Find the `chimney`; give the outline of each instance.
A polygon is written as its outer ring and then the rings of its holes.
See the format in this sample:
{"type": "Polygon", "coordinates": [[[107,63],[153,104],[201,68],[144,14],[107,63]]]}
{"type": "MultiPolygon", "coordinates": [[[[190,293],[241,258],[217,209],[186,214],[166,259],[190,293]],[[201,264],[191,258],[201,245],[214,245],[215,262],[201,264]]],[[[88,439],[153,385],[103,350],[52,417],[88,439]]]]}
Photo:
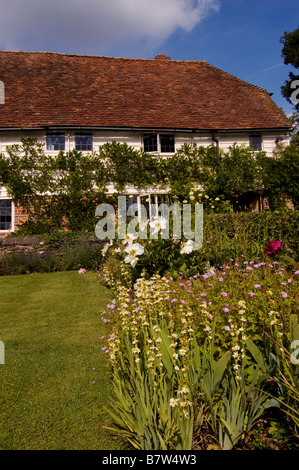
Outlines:
{"type": "Polygon", "coordinates": [[[170,60],[170,57],[169,57],[164,54],[158,54],[155,58],[155,60],[170,60]]]}

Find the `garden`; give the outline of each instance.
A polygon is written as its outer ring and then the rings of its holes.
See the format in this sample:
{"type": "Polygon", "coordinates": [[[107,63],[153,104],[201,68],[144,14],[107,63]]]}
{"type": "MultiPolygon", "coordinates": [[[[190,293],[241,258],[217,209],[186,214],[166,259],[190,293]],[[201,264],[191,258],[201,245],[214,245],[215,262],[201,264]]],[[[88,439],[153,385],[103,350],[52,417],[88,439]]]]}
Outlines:
{"type": "MultiPolygon", "coordinates": [[[[46,275],[77,275],[77,283],[94,273],[94,287],[107,290],[107,302],[99,301],[95,331],[91,328],[92,337],[98,334],[99,344],[98,353],[109,374],[109,396],[101,400],[101,389],[97,388],[98,406],[106,417],[101,426],[114,437],[117,448],[141,450],[298,450],[299,319],[298,314],[298,192],[296,176],[299,151],[296,145],[282,151],[280,156],[271,160],[263,154],[256,155],[250,149],[233,147],[218,160],[214,148],[184,147],[173,160],[162,161],[119,144],[104,145],[91,161],[77,153],[62,155],[54,162],[27,143],[23,164],[27,172],[17,171],[16,160],[17,149],[12,149],[9,159],[0,160],[3,181],[18,202],[36,207],[34,214],[15,236],[26,235],[38,237],[43,245],[44,256],[40,262],[24,255],[20,264],[13,253],[1,261],[1,275],[21,274],[18,267],[22,263],[24,273],[42,272],[46,275]],[[166,224],[161,215],[141,226],[135,225],[149,236],[140,239],[132,232],[124,239],[109,240],[90,250],[92,229],[97,223],[93,207],[102,202],[115,203],[116,199],[93,193],[94,181],[102,188],[111,181],[116,181],[117,194],[123,193],[126,182],[140,187],[153,184],[154,176],[160,186],[167,184],[173,200],[181,207],[188,202],[194,210],[197,203],[203,206],[203,241],[199,249],[192,240],[176,238],[170,226],[169,238],[162,237],[166,224]],[[270,210],[262,212],[235,212],[239,198],[261,187],[269,200],[270,210]],[[52,206],[40,194],[55,182],[55,197],[52,206]],[[103,163],[98,174],[93,171],[95,164],[103,163]],[[67,231],[58,231],[64,219],[67,231]],[[58,258],[50,249],[60,249],[58,258]],[[127,158],[124,172],[118,171],[127,158]],[[61,177],[53,179],[54,170],[61,177]],[[9,177],[14,164],[15,172],[9,177]],[[240,168],[245,170],[240,178],[240,168]],[[71,172],[76,172],[76,182],[71,172]]],[[[89,307],[82,304],[83,317],[89,307]]]]}

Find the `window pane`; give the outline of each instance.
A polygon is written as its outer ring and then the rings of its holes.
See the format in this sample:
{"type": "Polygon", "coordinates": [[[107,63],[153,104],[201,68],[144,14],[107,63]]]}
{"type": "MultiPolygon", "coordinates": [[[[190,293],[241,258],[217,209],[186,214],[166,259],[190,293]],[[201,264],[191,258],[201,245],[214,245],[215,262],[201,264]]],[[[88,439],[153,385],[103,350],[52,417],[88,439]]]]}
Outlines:
{"type": "Polygon", "coordinates": [[[250,135],[249,138],[249,146],[255,151],[260,151],[262,147],[261,142],[261,135],[250,135]]]}
{"type": "Polygon", "coordinates": [[[174,153],[174,135],[162,135],[160,136],[161,152],[170,153],[174,153]]]}
{"type": "Polygon", "coordinates": [[[56,151],[65,150],[65,133],[62,131],[48,131],[46,137],[47,146],[47,150],[54,150],[56,151]]]}
{"type": "Polygon", "coordinates": [[[157,135],[155,134],[144,134],[143,139],[144,147],[144,151],[147,152],[152,152],[157,151],[157,135]]]}
{"type": "Polygon", "coordinates": [[[76,150],[81,151],[91,151],[92,149],[92,133],[75,133],[75,146],[76,150]]]}
{"type": "Polygon", "coordinates": [[[10,200],[0,200],[0,230],[10,230],[12,227],[12,204],[10,200]]]}

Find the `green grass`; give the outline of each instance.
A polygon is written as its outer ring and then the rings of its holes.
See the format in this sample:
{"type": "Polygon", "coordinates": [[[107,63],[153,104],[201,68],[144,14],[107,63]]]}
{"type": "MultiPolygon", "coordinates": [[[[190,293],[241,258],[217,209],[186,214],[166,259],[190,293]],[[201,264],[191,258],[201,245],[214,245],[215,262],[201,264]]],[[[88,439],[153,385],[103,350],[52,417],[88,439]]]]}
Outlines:
{"type": "Polygon", "coordinates": [[[109,418],[102,408],[109,403],[112,388],[109,379],[109,371],[101,350],[101,336],[107,333],[106,327],[101,318],[101,311],[109,301],[109,291],[96,282],[95,273],[89,272],[81,276],[76,272],[61,272],[57,273],[0,277],[0,339],[5,343],[5,364],[0,364],[0,450],[111,450],[119,448],[120,444],[103,426],[109,424],[109,418]]]}

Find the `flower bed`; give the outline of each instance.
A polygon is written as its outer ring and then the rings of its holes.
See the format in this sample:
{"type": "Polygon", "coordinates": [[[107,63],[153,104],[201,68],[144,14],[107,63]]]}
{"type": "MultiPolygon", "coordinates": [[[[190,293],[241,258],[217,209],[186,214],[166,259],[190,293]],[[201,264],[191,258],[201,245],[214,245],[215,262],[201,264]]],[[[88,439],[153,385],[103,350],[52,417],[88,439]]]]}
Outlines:
{"type": "Polygon", "coordinates": [[[111,366],[116,399],[109,408],[120,434],[136,449],[174,449],[209,448],[232,449],[245,443],[267,408],[279,410],[281,422],[288,416],[282,412],[289,412],[287,425],[292,431],[298,423],[298,411],[294,410],[294,404],[298,398],[298,365],[292,354],[292,346],[298,337],[298,270],[289,271],[280,261],[254,259],[250,261],[241,256],[203,274],[199,272],[191,277],[174,279],[170,276],[157,276],[147,279],[145,273],[131,287],[127,264],[121,261],[114,268],[120,275],[115,277],[107,266],[99,274],[115,290],[116,296],[101,319],[111,327],[110,335],[103,339],[102,349],[111,366]],[[283,378],[287,379],[292,388],[290,394],[283,378]]]}

